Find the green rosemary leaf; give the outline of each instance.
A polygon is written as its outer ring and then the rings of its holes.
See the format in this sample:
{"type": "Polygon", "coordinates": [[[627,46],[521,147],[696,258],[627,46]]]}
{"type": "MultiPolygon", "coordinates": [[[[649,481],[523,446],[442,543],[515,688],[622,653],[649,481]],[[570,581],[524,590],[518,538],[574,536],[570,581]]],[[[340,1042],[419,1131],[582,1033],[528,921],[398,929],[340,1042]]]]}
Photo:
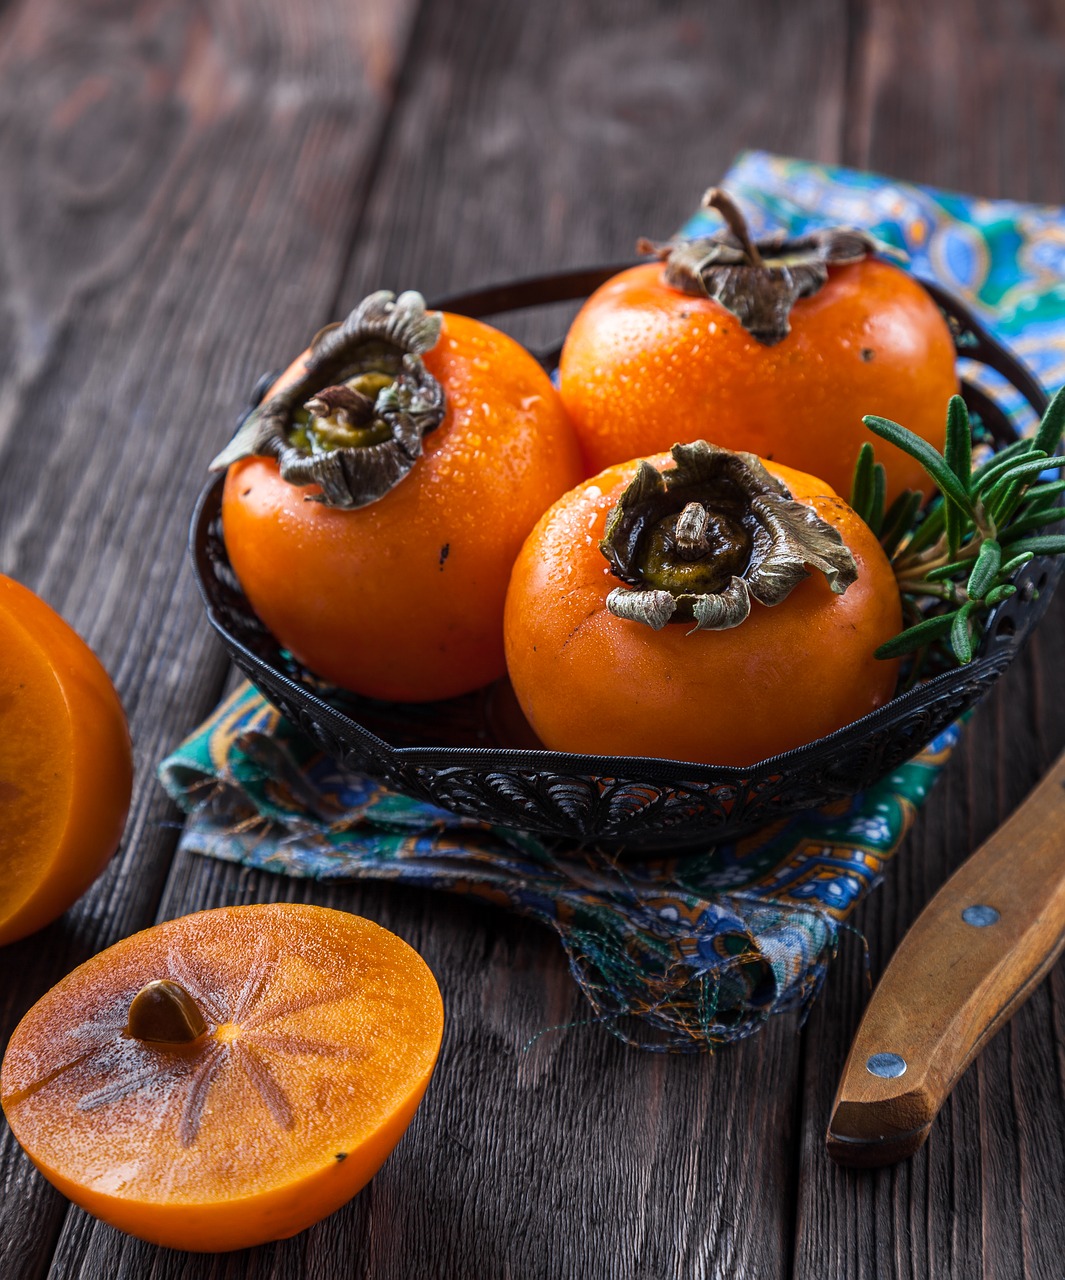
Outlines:
{"type": "Polygon", "coordinates": [[[1055,523],[1062,518],[1062,514],[1056,507],[1049,510],[1038,510],[1022,516],[1011,521],[1006,529],[1000,533],[999,540],[1004,546],[1015,542],[1026,534],[1042,528],[1048,524],[1055,523]]]}
{"type": "Polygon", "coordinates": [[[991,515],[997,529],[1009,523],[1024,500],[1027,483],[1022,479],[1013,482],[1003,493],[1001,497],[994,505],[991,515]]]}
{"type": "MultiPolygon", "coordinates": [[[[1034,507],[1054,506],[1057,500],[1065,490],[1065,479],[1033,485],[1027,492],[1027,501],[1034,507]]],[[[1065,518],[1065,510],[1061,514],[1065,518]]]]}
{"type": "Polygon", "coordinates": [[[1015,555],[1031,551],[1034,555],[1049,555],[1065,553],[1065,535],[1046,535],[1024,539],[1012,544],[1010,549],[1015,555]]]}
{"type": "Polygon", "coordinates": [[[1014,556],[1001,565],[999,572],[999,577],[1005,580],[1009,578],[1034,557],[1032,552],[1027,552],[1020,555],[1014,556]]]}
{"type": "Polygon", "coordinates": [[[994,584],[1001,566],[1001,548],[998,542],[992,539],[987,539],[982,544],[968,580],[966,589],[971,601],[982,599],[994,584]]]}
{"type": "Polygon", "coordinates": [[[971,661],[973,654],[973,642],[971,621],[971,616],[978,606],[978,601],[969,601],[961,606],[954,615],[950,631],[950,644],[959,662],[964,665],[971,661]]]}
{"type": "Polygon", "coordinates": [[[940,502],[932,508],[905,547],[905,553],[907,557],[933,544],[942,535],[945,525],[945,503],[940,502]]]}
{"type": "Polygon", "coordinates": [[[908,490],[899,495],[885,514],[880,537],[881,543],[887,556],[891,558],[912,526],[923,501],[923,492],[908,490]]]}
{"type": "Polygon", "coordinates": [[[1027,457],[1032,449],[1032,441],[1028,438],[1023,438],[997,451],[989,458],[973,470],[970,485],[970,491],[975,492],[985,479],[990,471],[994,470],[998,475],[1009,461],[1027,457]]]}
{"type": "Polygon", "coordinates": [[[853,474],[850,499],[850,505],[855,512],[867,525],[869,524],[870,506],[873,490],[874,452],[872,444],[866,440],[861,446],[858,453],[853,474]]]}
{"type": "MultiPolygon", "coordinates": [[[[972,460],[971,424],[966,404],[960,395],[953,395],[948,403],[945,449],[945,460],[961,485],[968,491],[971,482],[972,460]]],[[[968,524],[964,513],[956,506],[948,504],[945,513],[945,527],[949,555],[955,555],[963,540],[968,524]]]]}
{"type": "Polygon", "coordinates": [[[1017,593],[1017,587],[1011,583],[1002,583],[991,589],[984,598],[984,602],[985,606],[991,607],[998,604],[1003,600],[1017,593]]]}
{"type": "Polygon", "coordinates": [[[933,641],[946,635],[951,631],[955,614],[951,613],[930,618],[926,618],[883,644],[875,652],[875,658],[882,659],[898,657],[916,650],[933,641]]]}
{"type": "Polygon", "coordinates": [[[1033,440],[1035,447],[1043,450],[1048,454],[1053,453],[1060,443],[1065,425],[1065,388],[1061,388],[1052,398],[1033,440]]]}
{"type": "Polygon", "coordinates": [[[885,531],[889,530],[895,522],[901,520],[904,511],[910,504],[914,490],[903,490],[892,502],[885,512],[885,531]]]}
{"type": "Polygon", "coordinates": [[[873,468],[872,481],[872,492],[870,500],[870,511],[868,523],[873,533],[879,537],[883,526],[884,512],[886,496],[886,472],[883,464],[876,462],[873,468]]]}
{"type": "Polygon", "coordinates": [[[997,528],[1001,528],[1012,518],[1024,501],[1031,475],[1037,475],[1047,469],[1047,464],[1054,465],[1053,460],[1035,458],[1028,462],[1019,463],[1012,469],[1001,475],[984,498],[985,509],[997,528]]]}
{"type": "Polygon", "coordinates": [[[966,404],[960,395],[953,395],[948,403],[945,449],[945,459],[951,470],[964,487],[968,488],[970,482],[972,467],[972,447],[971,424],[966,404]]]}
{"type": "Polygon", "coordinates": [[[1036,555],[1065,554],[1065,535],[1043,531],[1065,520],[1065,478],[1047,481],[1045,473],[1065,467],[1065,458],[1053,455],[1065,433],[1065,387],[1053,399],[1034,437],[1014,441],[974,469],[969,415],[960,397],[953,397],[948,407],[944,454],[896,423],[873,415],[863,420],[868,429],[918,460],[937,485],[940,499],[910,534],[913,522],[920,519],[920,500],[904,494],[885,512],[878,503],[870,459],[864,478],[865,512],[878,523],[881,542],[891,558],[902,590],[907,629],[877,650],[877,657],[895,657],[914,652],[918,666],[931,647],[945,638],[960,665],[971,662],[984,626],[983,613],[1018,592],[1012,578],[1036,555]],[[944,612],[925,619],[915,615],[915,599],[937,597],[944,612]],[[949,608],[964,584],[968,599],[957,609],[949,608]],[[987,536],[999,529],[996,540],[987,536]]]}
{"type": "MultiPolygon", "coordinates": [[[[1048,461],[1045,452],[1028,450],[1024,456],[1007,458],[987,470],[975,485],[973,492],[994,494],[995,490],[1019,478],[1029,475],[1035,475],[1055,465],[1052,461],[1048,461]]],[[[993,497],[989,497],[986,501],[993,501],[993,497]]]]}
{"type": "Polygon", "coordinates": [[[964,571],[972,570],[973,564],[972,558],[963,560],[956,560],[931,570],[925,574],[925,579],[930,582],[938,582],[948,580],[960,575],[964,571]]]}
{"type": "Polygon", "coordinates": [[[963,513],[972,518],[975,513],[968,492],[951,470],[944,457],[923,439],[898,424],[877,416],[870,415],[863,418],[864,424],[877,435],[889,441],[917,460],[934,480],[947,500],[955,503],[963,513]]]}
{"type": "Polygon", "coordinates": [[[964,513],[959,510],[956,505],[950,502],[944,503],[945,525],[948,552],[951,556],[956,555],[960,546],[966,529],[970,526],[970,522],[964,513]]]}
{"type": "Polygon", "coordinates": [[[1018,460],[1006,471],[997,483],[995,487],[1008,481],[1023,479],[1031,483],[1030,477],[1037,476],[1047,471],[1059,470],[1065,463],[1065,457],[1058,456],[1048,457],[1041,451],[1033,451],[1030,457],[1018,460]]]}

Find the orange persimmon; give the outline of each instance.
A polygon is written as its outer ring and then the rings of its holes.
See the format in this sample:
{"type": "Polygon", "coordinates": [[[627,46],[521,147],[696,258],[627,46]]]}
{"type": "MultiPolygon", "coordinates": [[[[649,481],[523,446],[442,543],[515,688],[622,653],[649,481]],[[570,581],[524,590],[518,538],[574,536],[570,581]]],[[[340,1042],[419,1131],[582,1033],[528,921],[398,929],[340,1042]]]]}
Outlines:
{"type": "MultiPolygon", "coordinates": [[[[947,324],[932,298],[910,274],[872,255],[856,233],[823,232],[786,245],[745,241],[759,265],[743,261],[737,238],[724,234],[686,246],[663,246],[670,259],[632,267],[609,280],[588,299],[569,330],[560,361],[560,392],[591,471],[667,449],[677,440],[709,439],[729,449],[742,449],[821,477],[840,494],[849,494],[857,453],[868,437],[862,415],[880,415],[900,423],[942,450],[947,402],[958,389],[953,340],[947,324]],[[778,297],[759,314],[759,289],[774,274],[795,289],[797,245],[812,259],[810,289],[784,306],[778,297]],[[733,252],[727,266],[711,260],[724,244],[733,252]],[[744,313],[746,324],[718,296],[744,313]]],[[[921,464],[891,444],[875,441],[876,455],[886,469],[888,503],[904,489],[929,490],[921,464]]]]}
{"type": "MultiPolygon", "coordinates": [[[[230,462],[223,497],[223,532],[230,560],[250,603],[277,639],[318,675],[353,692],[389,700],[426,701],[457,695],[491,682],[504,672],[502,613],[510,567],[527,533],[548,505],[582,477],[579,451],[555,389],[533,357],[506,335],[478,321],[448,313],[430,347],[419,352],[425,369],[443,393],[438,425],[426,431],[417,459],[396,455],[408,471],[377,496],[347,493],[350,473],[331,475],[343,505],[329,505],[321,485],[284,480],[276,457],[252,456],[230,462]]],[[[341,428],[358,441],[347,452],[357,470],[373,451],[395,447],[372,436],[382,425],[368,409],[365,428],[352,427],[361,402],[340,386],[318,393],[319,414],[350,414],[341,428]]],[[[271,398],[305,375],[306,352],[271,391],[271,398]]],[[[276,441],[252,446],[253,453],[284,450],[276,441]]],[[[342,380],[346,371],[339,357],[329,377],[342,380]]],[[[290,448],[298,472],[304,461],[290,448]]],[[[368,388],[378,396],[382,379],[368,388]]]]}
{"type": "Polygon", "coordinates": [[[237,1249],[293,1235],[342,1206],[372,1177],[407,1128],[431,1078],[442,1037],[443,1007],[435,979],[421,957],[401,939],[368,920],[344,912],[298,904],[263,904],[206,911],[167,922],[126,938],[75,969],[28,1011],[11,1038],[0,1074],[0,1100],[15,1136],[44,1176],[75,1203],[115,1227],[157,1244],[196,1252],[237,1249]]]}
{"type": "Polygon", "coordinates": [[[70,626],[34,593],[10,578],[0,575],[0,793],[4,817],[0,827],[0,946],[30,934],[61,915],[99,875],[120,842],[130,802],[132,779],[131,744],[123,708],[108,676],[91,650],[70,626]]]}
{"type": "MultiPolygon", "coordinates": [[[[693,619],[645,622],[611,612],[611,595],[628,609],[638,593],[628,591],[601,543],[615,526],[622,494],[631,493],[637,476],[673,476],[670,454],[611,467],[567,494],[547,512],[524,545],[512,574],[505,619],[508,667],[516,695],[533,729],[547,747],[565,752],[656,757],[711,764],[745,766],[816,739],[875,709],[893,695],[898,663],[876,660],[874,650],[901,629],[901,604],[891,568],[873,533],[829,487],[815,478],[774,463],[765,463],[763,493],[781,482],[787,489],[771,499],[797,509],[807,527],[814,512],[853,558],[846,580],[838,581],[839,565],[805,575],[804,566],[821,560],[812,542],[801,548],[786,598],[770,607],[760,602],[761,586],[736,588],[751,552],[727,542],[733,483],[726,476],[723,507],[707,502],[711,525],[723,525],[720,583],[733,585],[715,601],[749,610],[741,622],[723,622],[727,629],[693,629],[693,619]]],[[[655,528],[647,535],[623,529],[621,538],[645,567],[648,587],[661,587],[662,575],[653,565],[655,528]]],[[[664,592],[649,590],[651,604],[673,606],[664,592]]],[[[681,527],[675,510],[665,534],[674,538],[681,527]]],[[[697,450],[725,454],[701,443],[672,451],[697,450]]],[[[682,564],[683,575],[701,570],[682,564]]],[[[779,579],[779,556],[772,565],[779,579]]]]}

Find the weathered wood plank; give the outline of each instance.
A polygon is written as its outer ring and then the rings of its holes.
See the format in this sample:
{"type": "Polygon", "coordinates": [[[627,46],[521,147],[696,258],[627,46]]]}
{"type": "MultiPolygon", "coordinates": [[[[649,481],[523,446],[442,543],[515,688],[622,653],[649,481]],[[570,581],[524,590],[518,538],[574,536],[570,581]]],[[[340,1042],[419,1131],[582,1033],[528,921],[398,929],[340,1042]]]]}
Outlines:
{"type": "MultiPolygon", "coordinates": [[[[72,5],[36,1],[7,6],[0,50],[0,249],[4,304],[0,311],[0,564],[61,610],[96,648],[124,697],[135,740],[137,781],[129,827],[118,858],[80,905],[46,932],[0,952],[0,1044],[32,1001],[79,961],[108,943],[152,922],[175,844],[174,813],[153,781],[155,762],[214,703],[225,666],[208,633],[184,560],[185,527],[206,461],[226,437],[241,396],[273,353],[298,343],[309,317],[325,316],[343,266],[414,3],[303,7],[221,3],[205,8],[159,3],[72,5]]],[[[5,1130],[0,1156],[0,1275],[23,1278],[43,1273],[67,1207],[32,1170],[5,1130]]]]}
{"type": "MultiPolygon", "coordinates": [[[[1060,1057],[1062,966],[961,1080],[923,1150],[904,1167],[871,1173],[841,1172],[825,1160],[823,1137],[839,1073],[867,995],[855,964],[839,964],[805,1037],[806,1074],[796,1268],[800,1277],[1049,1276],[1058,1274],[1065,1238],[1059,1190],[1065,1181],[1065,1075],[1060,1057]]],[[[972,0],[950,8],[871,1],[854,7],[860,18],[848,97],[846,161],[913,180],[996,196],[1065,203],[1060,156],[1050,164],[1049,151],[1059,151],[1063,120],[1059,87],[1065,54],[1060,10],[1032,3],[1001,7],[972,0]]],[[[1061,714],[1065,652],[1065,601],[1058,597],[1029,648],[978,713],[879,892],[854,921],[868,936],[874,980],[922,906],[954,868],[1010,813],[1065,744],[1065,719],[1061,714]]]]}
{"type": "MultiPolygon", "coordinates": [[[[723,5],[616,3],[536,6],[535,11],[483,14],[453,0],[437,0],[410,80],[419,108],[402,116],[391,135],[341,298],[352,300],[369,290],[415,279],[429,297],[489,282],[634,256],[638,236],[667,237],[694,210],[705,188],[721,176],[739,149],[758,146],[823,160],[839,159],[845,43],[844,5],[822,2],[807,4],[801,24],[785,5],[749,6],[741,13],[723,5]]],[[[553,341],[562,335],[555,318],[521,328],[530,341],[553,341]]]]}
{"type": "MultiPolygon", "coordinates": [[[[438,1076],[412,1130],[364,1196],[303,1237],[249,1253],[244,1260],[202,1259],[198,1275],[296,1273],[313,1263],[318,1275],[579,1277],[784,1276],[790,1254],[798,1048],[793,1021],[783,1020],[756,1041],[713,1059],[675,1060],[634,1053],[591,1026],[549,932],[466,902],[392,887],[328,888],[283,882],[179,856],[159,910],[161,917],[223,902],[291,896],[363,911],[420,948],[441,981],[450,1019],[438,1076]]],[[[339,310],[373,287],[421,287],[427,294],[562,265],[626,255],[639,232],[668,233],[741,145],[757,143],[830,159],[836,154],[843,69],[842,6],[831,0],[771,15],[718,9],[711,20],[694,0],[665,9],[646,0],[607,6],[507,6],[436,1],[425,9],[346,277],[336,279],[339,310]],[[770,74],[753,86],[742,67],[768,59],[770,74]],[[802,114],[787,109],[786,95],[804,92],[810,105],[802,114]],[[817,89],[806,69],[817,63],[817,89]]],[[[113,1232],[95,1227],[79,1263],[123,1276],[183,1274],[190,1260],[129,1242],[116,1256],[113,1232]]],[[[78,1265],[65,1240],[53,1274],[72,1275],[78,1265]]]]}
{"type": "MultiPolygon", "coordinates": [[[[52,4],[10,5],[0,37],[0,166],[21,178],[0,192],[5,307],[0,310],[0,552],[3,565],[58,604],[101,651],[130,707],[138,746],[139,783],[125,852],[81,906],[38,938],[0,952],[2,1035],[37,994],[80,959],[147,920],[219,903],[293,897],[347,906],[383,921],[421,949],[441,979],[451,1018],[440,1073],[413,1129],[369,1190],[334,1218],[293,1241],[228,1258],[191,1259],[132,1242],[72,1210],[58,1239],[53,1275],[313,1275],[776,1276],[790,1272],[794,1149],[802,1142],[795,1267],[799,1275],[1051,1275],[1061,1254],[1065,997],[1060,970],[960,1085],[927,1150],[906,1171],[845,1175],[827,1165],[820,1142],[836,1077],[864,999],[850,940],[805,1038],[805,1112],[793,1108],[800,1065],[790,1024],[713,1060],[670,1062],[629,1053],[594,1028],[547,1029],[585,1016],[550,934],[466,902],[390,888],[318,889],[181,857],[164,885],[174,837],[149,771],[167,746],[209,706],[222,674],[181,562],[182,529],[205,459],[224,435],[236,389],[371,286],[418,285],[430,294],[526,272],[626,255],[637,232],[667,233],[740,145],[758,145],[823,159],[843,158],[923,180],[1004,195],[1059,201],[1061,18],[1053,6],[968,4],[947,20],[918,6],[859,5],[844,126],[845,5],[715,7],[651,4],[510,6],[431,0],[379,160],[374,146],[410,7],[213,5],[209,16],[149,3],[69,13],[52,4]]],[[[980,716],[884,888],[862,915],[878,972],[915,912],[952,866],[998,822],[1062,745],[1061,600],[1026,658],[980,716]]],[[[0,1277],[43,1274],[65,1211],[7,1141],[1,1153],[0,1277]]]]}

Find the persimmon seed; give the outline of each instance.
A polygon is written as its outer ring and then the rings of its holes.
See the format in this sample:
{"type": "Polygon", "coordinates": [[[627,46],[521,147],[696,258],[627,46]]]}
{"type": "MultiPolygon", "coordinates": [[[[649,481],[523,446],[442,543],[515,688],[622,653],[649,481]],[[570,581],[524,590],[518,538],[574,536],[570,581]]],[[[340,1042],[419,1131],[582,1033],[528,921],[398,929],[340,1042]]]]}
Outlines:
{"type": "Polygon", "coordinates": [[[142,1041],[165,1044],[191,1043],[207,1032],[207,1025],[194,999],[180,984],[171,980],[163,979],[150,982],[137,993],[130,1005],[127,1028],[128,1034],[142,1041]]]}

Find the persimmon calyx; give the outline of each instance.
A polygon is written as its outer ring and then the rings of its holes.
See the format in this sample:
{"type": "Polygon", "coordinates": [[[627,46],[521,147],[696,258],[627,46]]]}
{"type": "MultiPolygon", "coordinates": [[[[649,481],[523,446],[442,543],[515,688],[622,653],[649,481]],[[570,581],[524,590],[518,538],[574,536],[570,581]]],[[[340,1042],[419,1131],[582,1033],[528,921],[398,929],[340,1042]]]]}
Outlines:
{"type": "Polygon", "coordinates": [[[800,236],[774,235],[755,241],[750,234],[744,214],[726,192],[712,187],[704,196],[702,206],[722,214],[728,226],[709,236],[686,240],[672,240],[662,245],[641,239],[638,251],[656,255],[664,262],[664,281],[671,287],[690,295],[712,298],[728,309],[757,341],[769,347],[783,340],[790,331],[790,312],[797,298],[814,295],[828,280],[828,266],[856,262],[887,247],[866,232],[845,228],[816,229],[800,236]]]}
{"type": "Polygon", "coordinates": [[[302,374],[252,411],[228,446],[212,461],[211,470],[221,470],[249,454],[276,457],[282,477],[294,485],[319,485],[321,493],[313,498],[329,506],[352,509],[365,506],[383,496],[406,476],[422,453],[424,436],[440,424],[447,410],[442,386],[426,369],[421,357],[437,344],[442,322],[441,313],[428,311],[421,295],[411,290],[398,296],[383,290],[364,299],[342,323],[327,326],[315,336],[302,374]]]}
{"type": "Polygon", "coordinates": [[[699,442],[672,446],[673,466],[660,471],[645,460],[609,515],[600,547],[615,575],[628,585],[611,590],[605,605],[613,615],[660,629],[668,622],[694,622],[694,629],[725,630],[741,624],[750,613],[752,599],[766,606],[779,605],[813,568],[822,573],[834,593],[842,595],[857,578],[857,564],[839,532],[809,506],[794,499],[785,485],[770,474],[757,456],[699,442]]]}
{"type": "Polygon", "coordinates": [[[207,1032],[207,1024],[196,1002],[180,983],[168,979],[161,979],[150,982],[140,990],[131,1002],[127,1024],[127,1033],[138,1040],[156,1044],[188,1044],[197,1040],[207,1032]]]}

